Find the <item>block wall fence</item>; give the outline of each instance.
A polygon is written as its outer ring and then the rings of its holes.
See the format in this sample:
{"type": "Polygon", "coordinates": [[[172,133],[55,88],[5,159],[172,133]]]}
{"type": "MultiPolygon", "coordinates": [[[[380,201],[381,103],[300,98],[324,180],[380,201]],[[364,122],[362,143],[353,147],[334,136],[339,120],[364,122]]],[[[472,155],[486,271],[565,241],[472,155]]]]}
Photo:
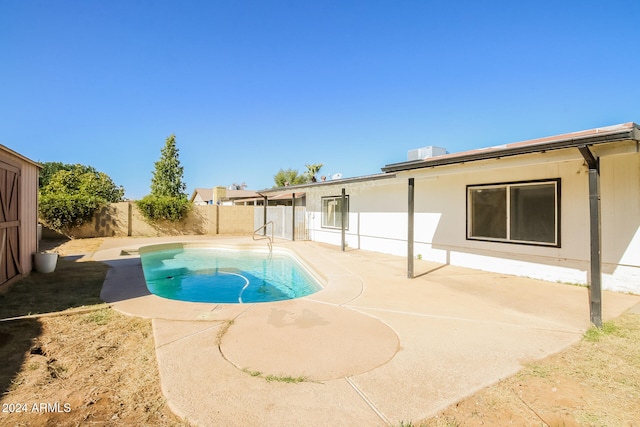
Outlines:
{"type": "Polygon", "coordinates": [[[140,212],[134,202],[120,202],[111,204],[102,208],[94,214],[92,221],[75,228],[69,232],[70,236],[76,238],[107,237],[155,237],[181,235],[251,235],[254,230],[254,206],[240,206],[194,205],[188,215],[183,220],[176,222],[165,221],[157,223],[149,223],[140,212]]]}

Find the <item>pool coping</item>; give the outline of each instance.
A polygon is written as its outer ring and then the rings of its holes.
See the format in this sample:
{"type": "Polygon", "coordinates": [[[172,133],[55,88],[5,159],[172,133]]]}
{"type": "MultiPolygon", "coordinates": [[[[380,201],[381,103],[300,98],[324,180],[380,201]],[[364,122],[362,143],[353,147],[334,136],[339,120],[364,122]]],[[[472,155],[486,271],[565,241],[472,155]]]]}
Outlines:
{"type": "MultiPolygon", "coordinates": [[[[151,244],[147,240],[138,244],[96,251],[92,256],[93,260],[105,262],[112,267],[107,274],[101,293],[101,298],[121,312],[141,317],[171,320],[215,320],[226,319],[231,315],[244,311],[245,306],[252,304],[263,304],[262,302],[237,304],[229,303],[204,303],[172,300],[160,297],[148,291],[142,270],[139,254],[140,248],[161,246],[168,248],[180,246],[187,247],[211,247],[242,250],[263,250],[264,245],[252,244],[237,239],[213,240],[204,239],[192,240],[184,238],[166,243],[151,244]],[[129,283],[127,287],[120,286],[124,279],[129,283]],[[234,240],[238,243],[229,243],[234,240]]],[[[309,261],[309,255],[305,256],[304,250],[297,250],[280,245],[275,251],[287,253],[294,256],[321,285],[323,289],[298,299],[315,301],[337,305],[344,305],[358,297],[362,292],[363,283],[345,271],[334,266],[330,273],[323,273],[321,269],[309,261]]]]}

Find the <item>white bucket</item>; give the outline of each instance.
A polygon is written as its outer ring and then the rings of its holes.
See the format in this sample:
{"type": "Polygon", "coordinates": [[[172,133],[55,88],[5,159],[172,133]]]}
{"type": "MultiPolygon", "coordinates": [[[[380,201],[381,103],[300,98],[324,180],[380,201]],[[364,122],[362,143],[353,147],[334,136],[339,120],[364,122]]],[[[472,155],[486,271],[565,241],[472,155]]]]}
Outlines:
{"type": "Polygon", "coordinates": [[[40,273],[50,273],[54,271],[56,267],[57,263],[58,255],[57,253],[51,253],[39,252],[34,254],[34,262],[35,270],[40,273]]]}

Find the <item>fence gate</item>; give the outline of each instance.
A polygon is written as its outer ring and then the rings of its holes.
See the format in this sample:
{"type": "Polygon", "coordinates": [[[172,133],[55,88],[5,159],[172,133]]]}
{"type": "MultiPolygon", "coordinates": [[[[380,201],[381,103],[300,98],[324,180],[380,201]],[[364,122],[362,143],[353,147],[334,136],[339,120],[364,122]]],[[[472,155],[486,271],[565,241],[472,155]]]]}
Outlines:
{"type": "MultiPolygon", "coordinates": [[[[274,237],[290,240],[292,240],[292,206],[267,206],[267,222],[272,221],[274,225],[274,229],[273,233],[274,237]]],[[[308,240],[308,231],[306,221],[306,208],[303,206],[297,206],[295,209],[295,240],[308,240]]],[[[256,206],[254,216],[254,229],[261,227],[264,223],[264,206],[256,206]]]]}
{"type": "Polygon", "coordinates": [[[19,221],[19,199],[20,169],[0,161],[0,286],[20,274],[19,243],[20,222],[19,221]]]}

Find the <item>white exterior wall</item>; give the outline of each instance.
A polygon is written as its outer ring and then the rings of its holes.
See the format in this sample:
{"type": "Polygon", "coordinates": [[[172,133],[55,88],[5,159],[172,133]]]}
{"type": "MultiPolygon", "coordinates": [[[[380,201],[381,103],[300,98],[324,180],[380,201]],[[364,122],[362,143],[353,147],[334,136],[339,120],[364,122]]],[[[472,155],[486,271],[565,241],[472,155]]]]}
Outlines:
{"type": "Polygon", "coordinates": [[[571,283],[586,283],[589,252],[589,214],[587,172],[582,160],[571,160],[571,155],[561,162],[553,163],[547,162],[544,156],[529,156],[528,159],[506,159],[481,162],[463,167],[450,168],[449,174],[443,174],[432,180],[421,180],[416,175],[416,225],[414,253],[423,255],[425,259],[477,269],[571,283]],[[466,189],[468,185],[514,182],[550,179],[561,178],[561,219],[561,248],[541,246],[471,240],[466,239],[467,206],[466,189]],[[419,213],[439,214],[438,224],[430,223],[430,234],[421,235],[418,230],[425,226],[417,223],[419,213]]]}
{"type": "Polygon", "coordinates": [[[605,288],[618,290],[626,292],[640,293],[640,152],[632,155],[604,157],[601,160],[601,182],[602,230],[603,240],[602,245],[603,279],[605,288]]]}
{"type": "MultiPolygon", "coordinates": [[[[349,198],[349,226],[346,235],[348,247],[406,256],[408,177],[415,177],[414,255],[433,261],[483,270],[560,282],[587,284],[589,271],[590,237],[588,170],[577,149],[535,154],[399,173],[396,178],[312,187],[307,190],[307,211],[310,240],[340,245],[341,230],[321,228],[321,196],[340,196],[343,186],[349,198]],[[552,247],[466,240],[466,185],[525,181],[561,178],[560,248],[552,247]]],[[[624,156],[613,150],[594,150],[601,158],[603,289],[640,293],[640,153],[623,150],[624,156]]]]}

